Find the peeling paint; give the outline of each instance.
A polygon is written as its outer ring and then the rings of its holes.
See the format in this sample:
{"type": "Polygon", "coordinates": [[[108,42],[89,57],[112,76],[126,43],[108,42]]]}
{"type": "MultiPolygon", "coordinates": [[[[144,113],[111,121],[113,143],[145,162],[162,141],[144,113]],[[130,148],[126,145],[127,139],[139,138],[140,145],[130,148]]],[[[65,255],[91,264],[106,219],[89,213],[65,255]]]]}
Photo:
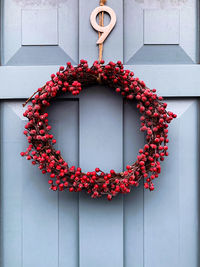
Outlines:
{"type": "Polygon", "coordinates": [[[135,2],[140,4],[143,5],[144,8],[157,8],[161,7],[159,8],[179,7],[191,1],[189,0],[135,0],[135,2]]]}
{"type": "Polygon", "coordinates": [[[16,3],[24,7],[29,6],[53,6],[53,7],[57,6],[62,3],[65,3],[69,0],[12,0],[16,3]]]}

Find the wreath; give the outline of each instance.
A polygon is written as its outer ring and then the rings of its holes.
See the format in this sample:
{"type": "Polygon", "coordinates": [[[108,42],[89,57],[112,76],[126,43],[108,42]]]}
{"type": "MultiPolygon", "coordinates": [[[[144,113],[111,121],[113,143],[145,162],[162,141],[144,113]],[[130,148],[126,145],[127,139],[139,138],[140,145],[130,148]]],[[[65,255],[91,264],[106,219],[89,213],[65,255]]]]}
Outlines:
{"type": "Polygon", "coordinates": [[[160,161],[163,161],[165,156],[168,156],[168,125],[176,115],[171,112],[166,110],[167,104],[162,102],[163,98],[157,95],[155,89],[149,89],[144,82],[135,77],[133,72],[124,69],[123,64],[119,61],[116,63],[111,62],[105,66],[103,61],[95,61],[90,68],[86,60],[81,60],[79,65],[74,67],[69,61],[65,69],[62,65],[56,74],[51,74],[51,80],[47,81],[45,85],[37,90],[25,103],[24,106],[32,99],[32,105],[29,105],[23,115],[28,118],[24,133],[27,138],[29,144],[26,152],[21,152],[21,156],[25,156],[34,165],[38,164],[43,174],[48,173],[50,177],[48,183],[53,191],[59,190],[60,191],[67,190],[77,192],[84,190],[94,198],[98,198],[104,195],[110,200],[119,193],[129,193],[132,187],[137,187],[140,181],[144,179],[144,188],[154,191],[154,185],[153,180],[158,177],[161,170],[160,161]],[[136,162],[127,166],[125,171],[118,173],[111,169],[109,174],[98,168],[91,172],[82,172],[81,167],[69,166],[63,158],[60,151],[54,147],[56,140],[51,132],[51,127],[48,121],[48,114],[46,110],[55,97],[64,93],[69,92],[74,96],[79,94],[83,88],[100,83],[113,89],[118,93],[129,100],[137,99],[137,108],[141,114],[141,131],[146,133],[146,144],[139,151],[136,162]]]}

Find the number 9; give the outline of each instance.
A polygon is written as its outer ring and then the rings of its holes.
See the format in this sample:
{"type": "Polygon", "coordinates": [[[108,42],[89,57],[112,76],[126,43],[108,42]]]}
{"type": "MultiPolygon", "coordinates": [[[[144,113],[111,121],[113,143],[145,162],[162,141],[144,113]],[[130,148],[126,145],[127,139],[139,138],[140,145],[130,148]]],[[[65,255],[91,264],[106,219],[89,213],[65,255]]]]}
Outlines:
{"type": "Polygon", "coordinates": [[[116,15],[112,8],[111,8],[107,6],[100,6],[96,8],[95,8],[91,14],[90,19],[91,24],[94,29],[99,32],[102,32],[102,34],[99,39],[98,38],[97,44],[102,44],[108,36],[114,27],[116,23],[116,15]],[[110,16],[111,20],[110,23],[106,26],[101,26],[97,24],[96,18],[97,16],[100,12],[107,12],[110,16]]]}

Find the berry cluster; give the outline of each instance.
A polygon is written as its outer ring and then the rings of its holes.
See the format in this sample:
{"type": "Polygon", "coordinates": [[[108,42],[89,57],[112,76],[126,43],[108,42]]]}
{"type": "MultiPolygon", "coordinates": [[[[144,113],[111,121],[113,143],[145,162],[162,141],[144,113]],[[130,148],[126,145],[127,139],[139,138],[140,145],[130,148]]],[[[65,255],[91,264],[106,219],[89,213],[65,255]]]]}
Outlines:
{"type": "Polygon", "coordinates": [[[145,179],[144,187],[152,191],[154,188],[153,180],[157,178],[161,170],[160,161],[163,161],[165,156],[168,156],[168,125],[176,115],[169,111],[166,111],[167,104],[162,102],[163,98],[158,96],[155,89],[151,90],[147,88],[144,82],[135,77],[133,72],[124,69],[123,64],[119,61],[116,63],[111,62],[105,66],[103,61],[99,62],[96,60],[90,68],[86,60],[81,60],[79,65],[74,67],[68,62],[66,68],[61,66],[57,73],[51,75],[51,80],[47,82],[43,87],[38,89],[32,101],[32,105],[28,105],[27,109],[23,115],[28,118],[24,133],[27,138],[29,144],[26,152],[21,152],[21,156],[25,156],[27,160],[31,160],[33,165],[37,164],[44,175],[48,172],[50,188],[55,191],[57,190],[61,191],[66,190],[78,192],[84,190],[94,198],[102,197],[103,193],[107,195],[108,200],[110,200],[119,193],[129,193],[132,186],[138,187],[140,179],[145,179]],[[129,100],[136,99],[138,108],[141,115],[141,131],[146,132],[146,143],[143,148],[139,150],[139,154],[135,163],[127,166],[125,172],[117,173],[112,169],[108,174],[97,168],[91,172],[83,173],[80,167],[70,166],[65,162],[61,155],[60,151],[54,148],[56,140],[51,132],[51,127],[48,122],[48,114],[45,109],[50,106],[50,101],[59,95],[66,92],[70,92],[74,95],[78,95],[84,87],[96,84],[100,82],[103,85],[108,86],[129,100]]]}

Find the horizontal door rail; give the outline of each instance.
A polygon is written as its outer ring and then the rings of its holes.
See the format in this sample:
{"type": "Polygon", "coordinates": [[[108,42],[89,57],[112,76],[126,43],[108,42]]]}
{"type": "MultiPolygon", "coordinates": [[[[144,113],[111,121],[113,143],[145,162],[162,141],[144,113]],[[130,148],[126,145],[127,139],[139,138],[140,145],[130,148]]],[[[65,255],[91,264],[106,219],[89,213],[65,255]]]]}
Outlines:
{"type": "MultiPolygon", "coordinates": [[[[137,76],[142,80],[144,80],[148,87],[158,89],[158,94],[167,97],[196,97],[200,96],[200,65],[193,65],[187,64],[189,65],[128,65],[124,68],[129,69],[135,73],[135,76],[137,76]]],[[[50,74],[57,72],[60,66],[52,65],[50,66],[4,66],[0,67],[0,99],[7,99],[26,98],[30,96],[37,88],[43,86],[46,81],[50,79],[50,74]]],[[[68,97],[72,97],[71,95],[68,97]]]]}

